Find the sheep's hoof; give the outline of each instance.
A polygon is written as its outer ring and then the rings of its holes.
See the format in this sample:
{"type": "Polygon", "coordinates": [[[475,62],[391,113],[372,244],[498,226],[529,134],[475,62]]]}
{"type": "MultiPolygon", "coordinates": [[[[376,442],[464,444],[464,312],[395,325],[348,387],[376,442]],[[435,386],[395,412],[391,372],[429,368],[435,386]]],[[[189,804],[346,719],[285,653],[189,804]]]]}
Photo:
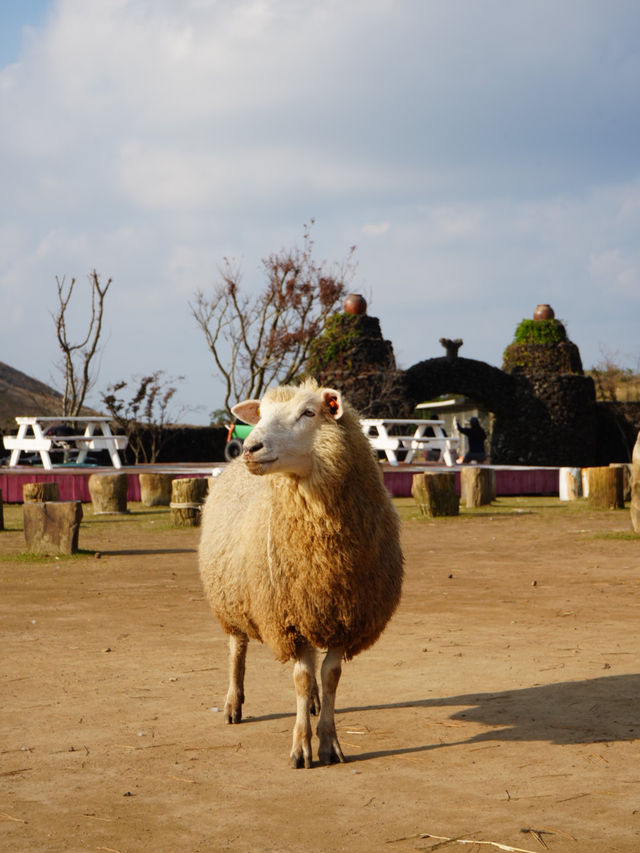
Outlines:
{"type": "Polygon", "coordinates": [[[340,763],[344,763],[345,759],[337,738],[333,738],[328,743],[320,744],[318,757],[321,765],[328,765],[340,763]]]}
{"type": "Polygon", "coordinates": [[[290,765],[292,769],[302,769],[300,768],[310,769],[312,765],[311,749],[305,749],[301,746],[300,746],[292,750],[290,757],[290,765]]]}
{"type": "Polygon", "coordinates": [[[235,709],[230,707],[225,708],[225,720],[227,724],[239,724],[242,720],[242,708],[241,706],[235,709]]]}

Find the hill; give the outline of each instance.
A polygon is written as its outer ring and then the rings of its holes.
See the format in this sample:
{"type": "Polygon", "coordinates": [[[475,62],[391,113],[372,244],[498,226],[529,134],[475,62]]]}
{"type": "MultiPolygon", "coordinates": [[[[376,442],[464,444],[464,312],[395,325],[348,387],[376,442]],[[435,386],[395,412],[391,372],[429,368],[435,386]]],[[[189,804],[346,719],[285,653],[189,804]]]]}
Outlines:
{"type": "Polygon", "coordinates": [[[62,409],[62,395],[57,391],[44,383],[39,381],[0,361],[0,430],[15,429],[15,416],[44,415],[58,416],[62,409]]]}

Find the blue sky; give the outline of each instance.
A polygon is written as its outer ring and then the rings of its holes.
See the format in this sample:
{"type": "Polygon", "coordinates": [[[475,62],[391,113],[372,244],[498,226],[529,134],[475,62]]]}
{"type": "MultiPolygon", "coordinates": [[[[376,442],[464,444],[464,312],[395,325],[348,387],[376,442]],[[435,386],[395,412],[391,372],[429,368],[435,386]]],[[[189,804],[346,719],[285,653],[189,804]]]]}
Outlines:
{"type": "Polygon", "coordinates": [[[443,353],[439,337],[463,337],[462,355],[498,365],[518,323],[542,302],[551,303],[589,368],[609,356],[634,369],[639,363],[640,253],[640,5],[634,0],[484,0],[182,0],[51,0],[43,2],[0,2],[0,175],[5,203],[0,210],[0,359],[46,382],[55,377],[56,345],[50,313],[55,307],[55,276],[84,280],[92,268],[114,281],[108,297],[104,351],[94,397],[111,382],[159,369],[186,376],[179,395],[184,406],[202,408],[190,419],[201,423],[223,398],[212,360],[188,310],[194,292],[214,285],[223,256],[239,259],[248,291],[261,288],[261,258],[301,241],[302,226],[313,217],[317,257],[340,261],[356,243],[358,267],[351,289],[365,294],[402,367],[443,353]]]}
{"type": "Polygon", "coordinates": [[[0,67],[4,68],[9,63],[16,62],[19,58],[25,29],[31,29],[43,25],[47,10],[52,4],[47,0],[3,0],[0,4],[0,67]]]}

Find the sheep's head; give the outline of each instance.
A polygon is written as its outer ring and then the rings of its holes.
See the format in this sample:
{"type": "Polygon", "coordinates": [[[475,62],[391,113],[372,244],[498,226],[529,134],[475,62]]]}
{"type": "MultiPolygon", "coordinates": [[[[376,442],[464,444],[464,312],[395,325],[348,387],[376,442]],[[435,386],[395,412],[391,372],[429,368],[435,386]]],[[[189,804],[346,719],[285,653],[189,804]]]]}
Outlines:
{"type": "Polygon", "coordinates": [[[321,448],[323,441],[323,432],[343,416],[343,404],[340,392],[332,389],[318,387],[316,383],[307,383],[299,387],[285,386],[268,391],[261,401],[249,400],[237,404],[232,410],[235,416],[247,423],[254,424],[255,428],[244,442],[243,460],[252,473],[259,475],[279,472],[302,477],[308,477],[313,470],[314,456],[321,448]]]}

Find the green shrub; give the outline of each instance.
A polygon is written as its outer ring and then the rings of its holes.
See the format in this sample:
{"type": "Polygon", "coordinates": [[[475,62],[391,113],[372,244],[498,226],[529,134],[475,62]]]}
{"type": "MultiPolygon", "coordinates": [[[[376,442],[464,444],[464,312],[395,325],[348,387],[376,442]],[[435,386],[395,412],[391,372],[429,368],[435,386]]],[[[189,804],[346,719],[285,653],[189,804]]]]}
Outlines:
{"type": "Polygon", "coordinates": [[[516,329],[514,340],[515,343],[553,345],[564,342],[568,339],[565,328],[561,322],[555,319],[538,320],[528,319],[523,319],[516,329]]]}
{"type": "Polygon", "coordinates": [[[340,365],[344,368],[351,369],[351,364],[348,356],[362,335],[362,325],[360,316],[343,313],[338,313],[327,317],[324,332],[312,345],[306,369],[311,373],[323,370],[329,365],[347,358],[347,363],[340,365]]]}

